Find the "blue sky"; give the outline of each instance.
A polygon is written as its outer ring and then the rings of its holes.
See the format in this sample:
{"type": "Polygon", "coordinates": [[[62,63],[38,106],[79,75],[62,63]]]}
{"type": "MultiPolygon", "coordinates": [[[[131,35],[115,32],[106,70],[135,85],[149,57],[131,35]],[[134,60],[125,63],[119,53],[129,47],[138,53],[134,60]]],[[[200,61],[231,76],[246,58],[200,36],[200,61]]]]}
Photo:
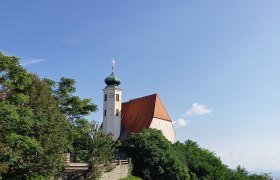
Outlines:
{"type": "MultiPolygon", "coordinates": [[[[90,97],[102,109],[102,90],[105,86],[103,79],[110,75],[111,69],[110,60],[116,58],[116,72],[122,82],[124,101],[134,98],[155,93],[159,94],[173,120],[177,122],[176,127],[177,140],[183,141],[190,139],[198,142],[201,146],[209,149],[222,158],[223,162],[233,168],[239,164],[252,171],[280,171],[280,165],[280,120],[280,87],[279,83],[280,71],[280,10],[280,1],[249,0],[223,1],[170,1],[164,0],[146,1],[142,0],[130,1],[77,1],[71,0],[51,1],[23,1],[9,0],[1,3],[0,19],[1,23],[0,34],[0,50],[9,55],[16,55],[22,58],[22,63],[29,71],[58,81],[60,77],[69,77],[77,80],[77,94],[82,97],[90,97]]],[[[103,116],[100,111],[90,117],[100,122],[103,116]]]]}

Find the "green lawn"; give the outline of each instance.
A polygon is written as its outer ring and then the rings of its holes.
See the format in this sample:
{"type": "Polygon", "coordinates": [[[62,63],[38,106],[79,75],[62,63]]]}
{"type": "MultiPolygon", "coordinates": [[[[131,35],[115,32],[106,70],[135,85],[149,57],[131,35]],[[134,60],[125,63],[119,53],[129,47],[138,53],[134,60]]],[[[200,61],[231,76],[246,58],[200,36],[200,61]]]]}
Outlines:
{"type": "Polygon", "coordinates": [[[141,180],[143,179],[138,177],[132,176],[128,176],[130,177],[119,179],[120,180],[141,180]]]}

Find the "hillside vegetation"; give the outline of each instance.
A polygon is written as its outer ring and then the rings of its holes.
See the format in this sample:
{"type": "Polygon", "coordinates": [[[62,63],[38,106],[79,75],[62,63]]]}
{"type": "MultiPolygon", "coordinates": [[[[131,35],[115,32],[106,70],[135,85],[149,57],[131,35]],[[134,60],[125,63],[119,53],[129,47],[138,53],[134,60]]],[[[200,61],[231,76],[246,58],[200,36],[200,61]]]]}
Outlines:
{"type": "MultiPolygon", "coordinates": [[[[67,78],[61,78],[59,82],[55,82],[49,79],[42,79],[37,75],[28,72],[20,65],[19,58],[12,56],[4,56],[0,51],[0,180],[4,179],[25,180],[41,180],[48,179],[63,170],[65,153],[72,153],[76,162],[89,162],[89,169],[85,174],[84,178],[89,179],[99,179],[102,173],[109,171],[113,168],[111,162],[116,156],[119,143],[114,141],[111,135],[104,135],[95,121],[89,122],[85,117],[91,113],[97,111],[97,107],[89,98],[83,99],[74,95],[76,90],[75,85],[75,80],[67,78]]],[[[200,147],[197,143],[190,140],[183,143],[178,142],[172,145],[162,134],[161,131],[153,129],[144,129],[141,133],[133,134],[123,143],[127,154],[132,158],[133,166],[132,175],[146,179],[178,180],[189,179],[211,180],[220,179],[240,180],[253,179],[268,179],[267,175],[262,175],[250,174],[243,168],[239,166],[234,170],[229,169],[214,153],[200,147]]],[[[137,179],[132,176],[127,179],[137,179]]]]}
{"type": "Polygon", "coordinates": [[[130,137],[127,142],[127,151],[133,162],[133,175],[141,177],[144,179],[173,179],[212,180],[218,179],[219,180],[266,180],[270,177],[266,174],[263,175],[251,174],[243,168],[239,166],[234,170],[230,169],[225,165],[221,161],[214,153],[206,149],[201,148],[197,143],[190,140],[183,143],[179,142],[173,144],[165,138],[159,130],[153,129],[144,129],[141,133],[133,134],[130,137]]]}
{"type": "Polygon", "coordinates": [[[65,164],[65,153],[73,153],[75,162],[88,162],[90,166],[85,178],[92,179],[97,179],[103,172],[108,171],[114,167],[110,163],[115,157],[115,147],[116,143],[110,135],[104,135],[97,124],[94,121],[90,122],[84,117],[97,110],[97,106],[88,99],[83,99],[74,95],[76,90],[75,85],[75,80],[67,78],[61,78],[59,82],[55,82],[49,79],[41,79],[37,75],[27,72],[20,64],[19,58],[12,56],[4,56],[0,51],[0,179],[17,180],[34,179],[50,179],[50,177],[62,171],[65,164]]]}

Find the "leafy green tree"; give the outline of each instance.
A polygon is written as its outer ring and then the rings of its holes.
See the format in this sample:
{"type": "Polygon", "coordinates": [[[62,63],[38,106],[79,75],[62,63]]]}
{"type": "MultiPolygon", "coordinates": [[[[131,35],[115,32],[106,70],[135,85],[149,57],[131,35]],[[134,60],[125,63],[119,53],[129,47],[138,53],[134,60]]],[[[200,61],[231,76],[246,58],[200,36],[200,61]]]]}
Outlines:
{"type": "Polygon", "coordinates": [[[197,143],[189,140],[184,143],[177,142],[173,145],[174,151],[175,149],[176,154],[182,162],[188,166],[190,173],[191,179],[197,179],[206,180],[211,179],[216,180],[214,179],[221,180],[219,179],[226,180],[268,180],[269,176],[266,174],[263,175],[251,174],[244,168],[240,166],[237,166],[236,170],[232,170],[222,163],[220,159],[212,152],[206,149],[201,148],[197,143]]]}
{"type": "Polygon", "coordinates": [[[1,180],[1,174],[6,173],[8,169],[8,163],[6,159],[5,159],[7,154],[8,154],[9,149],[10,150],[8,146],[4,143],[3,125],[1,123],[0,126],[0,180],[1,180]]]}
{"type": "Polygon", "coordinates": [[[233,173],[230,179],[235,180],[245,180],[249,179],[248,177],[249,173],[245,168],[240,166],[239,164],[236,168],[236,170],[233,170],[233,173]]]}
{"type": "Polygon", "coordinates": [[[50,176],[62,167],[64,162],[63,155],[70,146],[68,138],[69,123],[60,111],[58,102],[53,96],[48,84],[35,75],[27,72],[19,63],[19,59],[15,57],[5,56],[0,52],[0,126],[1,130],[0,137],[0,144],[1,148],[0,161],[1,174],[5,180],[6,177],[20,179],[26,179],[37,174],[39,176],[50,176]]]}
{"type": "Polygon", "coordinates": [[[249,180],[270,180],[271,179],[269,174],[266,173],[262,174],[258,174],[252,173],[254,174],[249,174],[249,180]]]}
{"type": "MultiPolygon", "coordinates": [[[[92,103],[90,98],[81,99],[80,97],[72,95],[76,92],[75,82],[76,83],[74,79],[66,78],[61,78],[60,82],[58,82],[58,84],[57,89],[54,90],[54,94],[59,102],[60,106],[60,108],[63,113],[68,119],[72,124],[75,124],[75,121],[83,118],[88,115],[89,115],[93,112],[97,111],[97,107],[98,106],[93,103],[92,103]]],[[[48,84],[52,84],[54,83],[50,83],[48,84]]]]}
{"type": "Polygon", "coordinates": [[[43,79],[49,86],[59,104],[59,107],[61,111],[68,120],[70,124],[69,137],[72,143],[72,147],[71,152],[74,156],[74,160],[77,162],[85,162],[88,160],[90,144],[91,138],[90,139],[91,124],[85,117],[93,112],[97,111],[97,105],[94,104],[90,98],[83,99],[73,94],[76,92],[75,82],[76,83],[74,79],[66,78],[60,78],[60,82],[56,83],[49,79],[43,79]]]}
{"type": "Polygon", "coordinates": [[[189,140],[184,143],[177,142],[173,145],[174,149],[182,162],[188,166],[192,179],[226,179],[230,176],[231,172],[221,161],[218,157],[216,157],[214,153],[209,151],[210,150],[200,148],[197,143],[190,140],[189,140]]]}
{"type": "Polygon", "coordinates": [[[142,132],[133,134],[129,138],[127,142],[129,156],[132,157],[133,167],[133,174],[142,178],[147,179],[189,179],[188,169],[176,156],[175,152],[173,151],[172,144],[162,135],[161,131],[154,129],[144,129],[142,132]]]}
{"type": "Polygon", "coordinates": [[[111,161],[115,159],[116,149],[116,143],[113,139],[111,135],[105,135],[95,121],[89,122],[85,117],[91,113],[97,111],[97,107],[89,98],[85,99],[81,99],[80,97],[73,95],[76,91],[75,83],[76,83],[74,79],[66,78],[61,78],[60,82],[56,83],[53,80],[45,79],[59,103],[61,112],[65,115],[70,123],[70,127],[69,136],[71,140],[73,148],[72,153],[74,156],[76,162],[88,162],[90,165],[89,170],[87,174],[89,178],[97,179],[105,172],[110,171],[114,167],[111,161]]]}
{"type": "Polygon", "coordinates": [[[75,125],[71,124],[70,138],[72,142],[72,155],[74,155],[74,158],[75,162],[87,162],[90,156],[89,151],[92,146],[92,138],[90,135],[91,130],[92,128],[91,123],[87,122],[89,121],[85,119],[78,119],[77,121],[76,119],[75,125]]]}
{"type": "Polygon", "coordinates": [[[88,159],[89,164],[88,177],[92,179],[99,179],[104,172],[106,172],[110,171],[115,167],[112,163],[116,156],[116,148],[118,144],[118,141],[116,142],[111,134],[108,135],[104,134],[97,123],[93,121],[91,124],[91,128],[90,135],[92,137],[90,146],[88,159]]]}
{"type": "Polygon", "coordinates": [[[254,174],[249,173],[245,168],[240,166],[239,164],[234,171],[233,169],[233,172],[230,178],[228,179],[233,180],[269,180],[270,178],[268,174],[259,174],[261,175],[256,174],[252,173],[254,174]]]}

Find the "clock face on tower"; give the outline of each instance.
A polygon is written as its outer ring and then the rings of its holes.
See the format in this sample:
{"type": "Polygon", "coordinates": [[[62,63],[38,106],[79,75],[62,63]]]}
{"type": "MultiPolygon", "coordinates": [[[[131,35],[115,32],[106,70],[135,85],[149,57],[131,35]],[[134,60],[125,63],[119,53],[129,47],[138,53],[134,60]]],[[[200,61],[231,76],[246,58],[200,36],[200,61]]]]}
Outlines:
{"type": "Polygon", "coordinates": [[[109,95],[110,98],[113,98],[114,96],[113,92],[112,94],[111,92],[109,95]]]}

